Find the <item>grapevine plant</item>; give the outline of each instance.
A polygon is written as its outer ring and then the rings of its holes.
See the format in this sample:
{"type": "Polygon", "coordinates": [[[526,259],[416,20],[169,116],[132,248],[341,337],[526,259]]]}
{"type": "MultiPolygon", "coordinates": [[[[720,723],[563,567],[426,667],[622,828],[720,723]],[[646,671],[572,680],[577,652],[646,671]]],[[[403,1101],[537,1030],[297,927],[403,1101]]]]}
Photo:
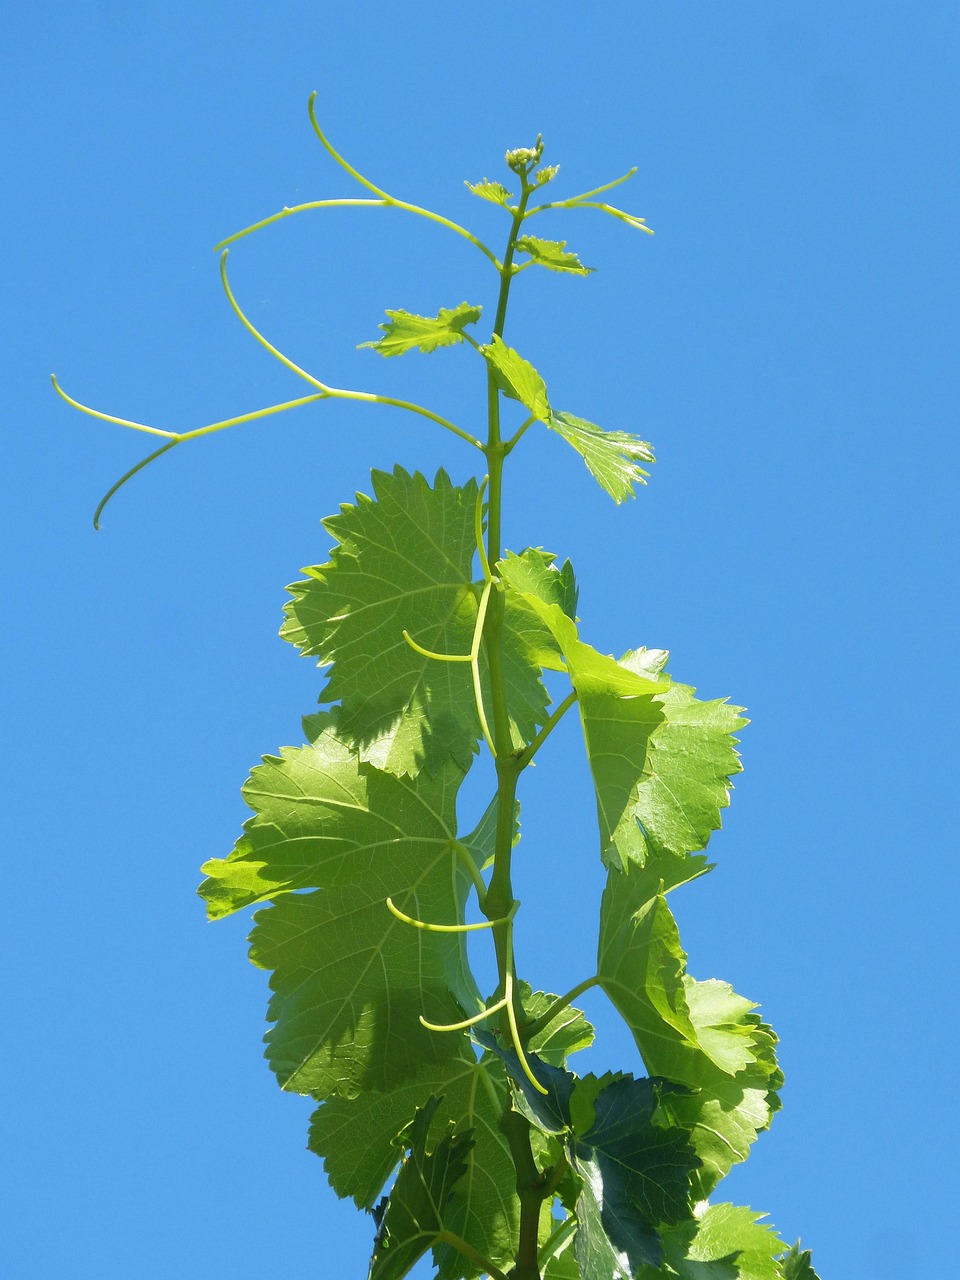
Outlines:
{"type": "Polygon", "coordinates": [[[329,669],[319,711],[303,720],[305,744],[264,758],[243,788],[252,815],[230,856],[207,862],[200,893],[213,920],[255,905],[251,961],[271,973],[266,1057],[282,1088],[317,1100],[308,1135],[335,1191],[373,1214],[376,1225],[369,1280],[399,1280],[429,1251],[441,1280],[620,1280],[816,1280],[809,1253],[785,1244],[759,1214],[715,1198],[717,1185],[772,1120],[782,1082],[773,1030],[726,982],[690,976],[668,896],[711,870],[704,849],[727,803],[742,712],[724,701],[702,701],[667,673],[665,651],[640,647],[615,660],[581,639],[573,567],[538,548],[507,551],[501,538],[504,465],[528,431],[550,430],[580,454],[590,474],[618,504],[632,495],[653,457],[648,443],[554,407],[542,376],[503,336],[514,278],[531,268],[584,276],[589,270],[563,241],[532,236],[545,214],[593,208],[645,232],[645,222],[601,199],[634,172],[569,199],[544,199],[559,170],[541,164],[543,143],[506,152],[510,187],[485,179],[467,187],[502,210],[509,230],[500,256],[464,227],[375,187],[336,152],[317,122],[312,98],[309,118],[326,151],[370,196],[319,200],[274,214],[220,245],[222,283],[235,314],[257,342],[311,387],[309,395],[181,434],[74,406],[166,440],[119,482],[101,504],[146,463],[187,440],[312,402],[346,398],[385,404],[428,418],[478,455],[479,479],[374,471],[371,491],[323,522],[335,544],[329,558],[291,586],[282,637],[329,669]],[[427,317],[392,309],[371,348],[387,358],[466,343],[475,350],[486,402],[486,439],[416,403],[329,386],[290,360],[256,329],[230,290],[227,245],[281,217],[345,204],[406,210],[463,237],[488,259],[499,285],[492,313],[465,301],[427,317]],[[558,723],[576,708],[595,789],[604,890],[595,971],[564,995],[535,990],[519,972],[515,941],[522,918],[510,875],[518,836],[518,785],[558,723]],[[568,1062],[595,1034],[575,1000],[597,986],[629,1027],[647,1073],[576,1074],[568,1062]],[[457,792],[480,750],[493,757],[496,791],[473,829],[458,826],[457,792]],[[467,934],[485,931],[499,976],[493,993],[482,993],[468,966],[467,934]],[[562,673],[569,691],[551,700],[543,673],[562,673]]]}

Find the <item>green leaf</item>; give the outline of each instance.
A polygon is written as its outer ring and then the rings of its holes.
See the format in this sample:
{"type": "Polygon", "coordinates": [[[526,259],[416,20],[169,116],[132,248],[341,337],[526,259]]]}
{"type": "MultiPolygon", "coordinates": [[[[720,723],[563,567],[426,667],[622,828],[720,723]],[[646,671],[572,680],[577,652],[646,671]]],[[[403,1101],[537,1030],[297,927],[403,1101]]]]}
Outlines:
{"type": "Polygon", "coordinates": [[[617,504],[634,495],[633,484],[646,482],[644,478],[649,474],[638,462],[654,463],[655,459],[650,444],[630,434],[619,431],[607,431],[597,425],[568,413],[552,412],[544,419],[547,426],[558,434],[582,456],[590,472],[617,504]]]}
{"type": "MultiPolygon", "coordinates": [[[[652,738],[665,716],[659,694],[670,689],[668,677],[640,675],[608,656],[602,655],[579,639],[575,623],[526,572],[520,573],[510,557],[497,568],[505,582],[520,594],[548,630],[562,655],[577,697],[587,752],[596,790],[602,854],[608,858],[616,833],[623,831],[635,846],[642,838],[638,830],[634,836],[641,781],[648,772],[652,738]]],[[[548,668],[555,665],[553,645],[536,646],[535,637],[530,637],[530,660],[548,668]]],[[[615,862],[622,856],[614,850],[615,862]]]]}
{"type": "Polygon", "coordinates": [[[482,353],[493,368],[498,386],[506,396],[522,403],[534,418],[546,422],[550,415],[550,408],[544,381],[533,366],[505,343],[498,335],[494,335],[490,344],[481,347],[482,353]]]}
{"type": "MultiPolygon", "coordinates": [[[[545,1062],[561,1068],[571,1054],[590,1046],[594,1039],[594,1030],[580,1010],[567,1006],[545,1027],[529,1039],[527,1047],[545,1062]]],[[[531,992],[528,984],[522,981],[518,985],[522,1006],[528,1019],[533,1020],[544,1014],[556,1000],[556,996],[541,992],[531,992]]]]}
{"type": "Polygon", "coordinates": [[[510,202],[517,198],[499,183],[484,179],[475,184],[468,182],[464,183],[473,194],[487,201],[509,208],[510,202]]]}
{"type": "Polygon", "coordinates": [[[801,1251],[799,1240],[790,1249],[781,1259],[781,1269],[783,1280],[820,1280],[813,1268],[811,1260],[811,1252],[807,1250],[801,1251]]]}
{"type": "Polygon", "coordinates": [[[534,1089],[513,1048],[503,1047],[492,1033],[480,1032],[475,1038],[500,1057],[518,1090],[518,1100],[527,1116],[545,1132],[565,1136],[568,1159],[581,1184],[576,1209],[578,1223],[576,1255],[584,1280],[608,1280],[612,1277],[630,1277],[643,1265],[658,1267],[663,1259],[660,1230],[691,1218],[690,1181],[699,1164],[688,1133],[672,1124],[662,1103],[668,1096],[685,1095],[687,1091],[674,1083],[622,1075],[579,1077],[541,1061],[535,1054],[527,1052],[528,1066],[546,1094],[534,1089]]]}
{"type": "Polygon", "coordinates": [[[441,308],[436,317],[426,317],[400,310],[386,310],[389,323],[379,325],[384,335],[378,340],[360,344],[358,349],[371,348],[386,357],[397,356],[416,349],[429,354],[438,348],[463,342],[465,325],[475,323],[479,320],[482,309],[463,302],[452,310],[441,308]]]}
{"type": "Polygon", "coordinates": [[[207,863],[201,891],[213,919],[269,898],[280,899],[257,915],[251,939],[251,960],[273,971],[267,1056],[283,1087],[316,1096],[351,1095],[363,1088],[387,1089],[413,1075],[425,1062],[439,1063],[457,1054],[456,1037],[427,1031],[419,1022],[420,1014],[436,1023],[456,1022],[476,989],[469,975],[464,935],[420,931],[394,918],[384,905],[388,895],[407,915],[437,923],[460,923],[472,880],[454,848],[456,794],[463,774],[452,762],[437,774],[402,779],[359,762],[351,746],[337,734],[335,716],[317,717],[321,730],[313,744],[266,758],[244,787],[244,798],[255,812],[230,857],[207,863]]]}
{"type": "MultiPolygon", "coordinates": [[[[308,578],[288,588],[293,596],[281,634],[305,654],[333,664],[323,701],[342,700],[339,728],[368,762],[396,774],[414,774],[424,767],[436,772],[451,755],[465,771],[471,763],[480,733],[469,663],[439,661],[416,652],[403,638],[404,630],[424,648],[436,653],[461,654],[469,652],[477,616],[479,589],[472,581],[477,490],[474,480],[458,489],[441,470],[432,489],[419,473],[412,476],[399,467],[391,474],[372,472],[376,501],[363,495],[323,525],[338,541],[328,564],[305,569],[308,578]]],[[[549,699],[523,633],[528,629],[528,612],[507,602],[504,632],[504,667],[512,734],[517,747],[530,740],[543,720],[549,699]]],[[[491,705],[483,660],[486,706],[491,705]]]]}
{"type": "Polygon", "coordinates": [[[582,275],[590,274],[595,269],[584,266],[575,253],[566,249],[566,241],[552,241],[523,235],[516,242],[516,250],[528,254],[533,262],[551,270],[582,275]]]}
{"type": "Polygon", "coordinates": [[[322,522],[337,542],[328,564],[305,568],[306,579],[292,585],[281,635],[321,665],[333,663],[323,701],[341,700],[340,731],[353,741],[365,760],[394,773],[415,773],[424,765],[436,771],[450,755],[465,769],[470,765],[479,733],[468,663],[442,663],[419,654],[403,639],[403,629],[430,651],[455,654],[469,651],[477,609],[471,571],[475,550],[475,514],[478,492],[474,480],[456,488],[441,470],[432,489],[419,473],[411,475],[398,466],[392,473],[372,472],[375,500],[358,493],[356,505],[341,505],[340,513],[322,522]]]}
{"type": "Polygon", "coordinates": [[[591,266],[584,266],[576,254],[567,249],[567,241],[544,241],[533,236],[521,236],[517,243],[517,250],[523,253],[529,253],[531,261],[552,271],[566,271],[572,275],[588,275],[596,269],[591,266]]]}
{"type": "Polygon", "coordinates": [[[576,1255],[585,1280],[622,1275],[630,1278],[641,1265],[658,1267],[663,1259],[660,1230],[690,1217],[690,1179],[698,1163],[686,1133],[661,1123],[660,1096],[672,1087],[655,1081],[624,1076],[605,1086],[595,1098],[593,1125],[572,1143],[571,1161],[583,1181],[577,1212],[579,1224],[576,1242],[576,1255]]]}
{"type": "MultiPolygon", "coordinates": [[[[430,1129],[436,1139],[452,1120],[460,1132],[473,1132],[474,1144],[465,1155],[465,1169],[448,1202],[444,1217],[446,1228],[466,1240],[491,1261],[506,1268],[512,1262],[519,1226],[519,1203],[514,1192],[515,1172],[506,1140],[499,1128],[499,1118],[506,1100],[506,1088],[501,1065],[489,1056],[478,1062],[466,1034],[448,1037],[459,1042],[458,1056],[446,1063],[424,1067],[419,1074],[388,1093],[365,1092],[355,1099],[333,1099],[323,1104],[312,1117],[309,1148],[322,1157],[332,1186],[340,1196],[352,1196],[360,1207],[371,1209],[397,1163],[400,1154],[392,1137],[432,1095],[442,1098],[430,1129]]],[[[447,1246],[439,1246],[438,1257],[443,1277],[468,1276],[476,1273],[464,1257],[447,1246]]]]}
{"type": "Polygon", "coordinates": [[[696,1222],[676,1228],[664,1237],[666,1256],[676,1273],[685,1280],[705,1280],[727,1275],[740,1280],[780,1280],[781,1272],[778,1258],[785,1247],[770,1224],[759,1221],[764,1216],[746,1208],[727,1203],[706,1207],[696,1222]]]}
{"type": "MultiPolygon", "coordinates": [[[[712,832],[721,826],[721,810],[729,804],[730,779],[741,770],[734,733],[746,724],[740,709],[723,700],[699,701],[690,686],[673,682],[655,697],[663,720],[651,736],[647,761],[628,811],[613,838],[622,859],[638,860],[667,853],[679,856],[705,848],[712,832]]],[[[660,661],[659,650],[626,655],[621,664],[634,672],[647,672],[660,661]]],[[[669,677],[661,673],[657,678],[669,682],[669,677]]]]}
{"type": "MultiPolygon", "coordinates": [[[[557,566],[553,554],[529,548],[519,555],[508,551],[504,559],[497,565],[497,574],[517,595],[532,594],[541,602],[555,604],[571,619],[575,621],[578,598],[578,590],[571,562],[567,559],[561,568],[557,566]]],[[[539,639],[543,641],[543,623],[539,628],[539,639]]],[[[547,642],[552,651],[554,647],[547,642]]]]}
{"type": "Polygon", "coordinates": [[[623,873],[611,867],[602,902],[598,962],[598,982],[629,1027],[648,1071],[694,1089],[694,1095],[672,1097],[664,1103],[677,1123],[689,1129],[702,1166],[694,1178],[698,1196],[703,1199],[736,1162],[745,1158],[759,1131],[767,1127],[780,1103],[776,1092],[783,1080],[775,1059],[776,1037],[752,1010],[756,1007],[716,980],[697,982],[688,975],[677,928],[664,896],[666,890],[706,871],[702,856],[680,861],[666,855],[642,868],[631,863],[623,873]]]}
{"type": "Polygon", "coordinates": [[[370,1266],[369,1280],[400,1280],[433,1244],[444,1229],[447,1203],[454,1188],[466,1171],[466,1154],[473,1141],[468,1133],[454,1133],[452,1124],[430,1153],[426,1147],[428,1131],[439,1100],[432,1098],[425,1108],[419,1109],[404,1136],[407,1152],[381,1218],[370,1266]]]}

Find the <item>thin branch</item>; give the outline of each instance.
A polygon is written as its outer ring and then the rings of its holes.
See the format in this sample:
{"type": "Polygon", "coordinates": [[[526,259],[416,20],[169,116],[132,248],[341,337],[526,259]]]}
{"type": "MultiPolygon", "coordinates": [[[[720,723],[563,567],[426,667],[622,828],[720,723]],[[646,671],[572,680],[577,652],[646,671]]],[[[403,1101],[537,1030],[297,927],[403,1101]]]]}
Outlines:
{"type": "Polygon", "coordinates": [[[372,200],[357,198],[337,198],[307,202],[294,206],[286,206],[278,212],[268,216],[227,237],[214,246],[214,252],[219,252],[243,238],[271,224],[297,213],[324,208],[347,207],[359,207],[382,208],[389,207],[389,202],[385,200],[372,200]]]}
{"type": "Polygon", "coordinates": [[[104,413],[79,402],[69,395],[60,387],[55,374],[51,374],[51,382],[58,395],[71,406],[92,417],[143,432],[175,441],[179,438],[179,433],[164,430],[104,413]]]}
{"type": "Polygon", "coordinates": [[[379,197],[389,206],[407,211],[426,218],[453,231],[470,242],[482,252],[499,271],[501,265],[495,254],[471,232],[453,221],[422,207],[395,198],[364,177],[335,150],[321,129],[315,113],[316,91],[310,95],[308,106],[311,123],[321,143],[337,164],[362,185],[379,197]]]}
{"type": "Polygon", "coordinates": [[[241,309],[231,289],[226,270],[226,261],[230,250],[225,249],[221,255],[220,266],[221,281],[230,306],[244,327],[258,343],[286,367],[330,398],[351,400],[388,405],[410,411],[438,424],[481,451],[483,446],[477,439],[446,419],[419,405],[390,397],[328,386],[299,366],[272,344],[260,333],[241,309]]]}
{"type": "Polygon", "coordinates": [[[549,718],[533,741],[527,746],[519,757],[521,767],[527,766],[553,731],[556,726],[570,708],[577,700],[577,694],[574,689],[559,705],[549,718]]]}
{"type": "Polygon", "coordinates": [[[603,185],[562,201],[550,202],[527,210],[525,215],[526,219],[537,213],[550,209],[575,207],[582,202],[622,184],[632,178],[639,170],[634,166],[623,175],[603,185]]]}
{"type": "Polygon", "coordinates": [[[93,525],[95,530],[100,531],[100,518],[104,509],[110,500],[122,486],[138,472],[164,453],[170,450],[182,441],[178,439],[172,439],[140,461],[113,484],[98,504],[93,517],[93,525]]]}

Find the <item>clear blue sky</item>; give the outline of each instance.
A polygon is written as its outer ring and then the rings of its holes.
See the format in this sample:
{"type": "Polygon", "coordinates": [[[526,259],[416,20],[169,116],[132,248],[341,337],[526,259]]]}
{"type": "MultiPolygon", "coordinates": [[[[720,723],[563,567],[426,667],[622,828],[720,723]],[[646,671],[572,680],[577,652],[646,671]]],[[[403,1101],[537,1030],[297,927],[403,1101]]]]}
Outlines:
{"type": "MultiPolygon", "coordinates": [[[[543,134],[567,195],[639,166],[622,199],[657,230],[653,239],[582,213],[551,225],[599,272],[585,280],[523,275],[509,331],[571,411],[653,440],[660,460],[637,502],[616,509],[557,440],[528,437],[507,490],[508,545],[540,544],[575,560],[586,636],[600,648],[670,647],[675,676],[749,707],[742,776],[713,852],[719,868],[676,903],[693,974],[723,977],[761,1004],[783,1039],[784,1111],[724,1189],[812,1247],[823,1280],[909,1280],[949,1274],[955,1210],[957,675],[957,6],[953,3],[533,3],[182,5],[55,2],[10,9],[0,55],[3,130],[4,484],[5,918],[3,1280],[250,1280],[271,1274],[365,1276],[372,1224],[330,1193],[320,1162],[304,1150],[309,1102],[281,1095],[260,1056],[265,981],[244,959],[245,920],[207,926],[194,891],[201,861],[229,850],[244,816],[238,788],[258,755],[295,740],[319,690],[319,673],[275,637],[286,584],[328,551],[319,520],[393,462],[463,478],[474,461],[458,442],[389,410],[323,405],[175,450],[121,492],[95,535],[90,514],[106,487],[147,450],[142,437],[74,414],[49,389],[52,370],[73,395],[119,415],[181,430],[301,393],[298,383],[245,336],[222,299],[212,244],[285,203],[355,192],[322,152],[306,122],[309,91],[335,143],[382,186],[500,237],[497,211],[471,199],[462,180],[497,176],[502,152],[543,134]]],[[[230,258],[234,285],[249,311],[278,344],[330,382],[414,396],[466,419],[458,355],[387,362],[354,347],[374,335],[383,310],[491,301],[490,281],[465,244],[397,213],[304,214],[240,244],[230,258]]],[[[591,971],[600,875],[588,785],[570,732],[524,794],[521,961],[535,983],[563,990],[591,971]],[[545,867],[555,874],[554,918],[530,898],[545,867]]],[[[589,1065],[638,1065],[600,998],[585,998],[602,1040],[589,1065]]]]}

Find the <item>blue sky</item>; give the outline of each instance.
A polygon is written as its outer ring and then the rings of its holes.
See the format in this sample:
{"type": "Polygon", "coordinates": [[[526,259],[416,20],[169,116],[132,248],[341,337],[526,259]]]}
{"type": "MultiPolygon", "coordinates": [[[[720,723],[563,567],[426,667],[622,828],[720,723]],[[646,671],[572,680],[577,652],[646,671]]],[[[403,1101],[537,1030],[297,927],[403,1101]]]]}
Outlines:
{"type": "MultiPolygon", "coordinates": [[[[676,903],[693,974],[723,977],[761,1004],[782,1038],[785,1108],[725,1189],[810,1245],[824,1280],[904,1280],[946,1273],[956,1187],[951,1063],[956,1056],[957,528],[956,5],[872,3],[442,4],[121,5],[92,2],[19,7],[7,17],[0,67],[5,126],[3,523],[6,831],[4,1144],[11,1164],[0,1257],[3,1278],[243,1280],[284,1272],[364,1276],[372,1226],[328,1189],[320,1162],[304,1150],[309,1102],[281,1095],[260,1056],[265,981],[244,959],[244,920],[207,926],[194,891],[201,861],[229,851],[244,815],[238,787],[259,755],[293,741],[319,690],[319,673],[276,638],[285,585],[329,550],[318,521],[393,463],[465,477],[474,461],[457,441],[388,409],[322,405],[176,449],[120,493],[96,535],[89,519],[102,492],[149,448],[141,436],[75,414],[53,396],[48,378],[104,410],[178,431],[300,394],[300,384],[245,336],[220,293],[213,243],[284,204],[357,192],[324,155],[306,120],[309,91],[335,144],[382,187],[501,238],[498,211],[471,199],[462,180],[498,176],[503,150],[543,136],[566,195],[640,167],[621,200],[657,229],[654,239],[582,212],[550,225],[599,271],[583,281],[530,271],[519,280],[507,335],[545,373],[556,403],[654,441],[659,461],[638,501],[616,509],[558,440],[528,434],[507,484],[506,541],[571,555],[579,575],[584,635],[599,648],[670,647],[676,677],[749,707],[742,776],[712,853],[719,867],[676,903]]],[[[493,298],[484,262],[457,239],[394,212],[302,214],[237,245],[229,261],[236,293],[271,339],[328,381],[422,400],[470,421],[462,351],[385,362],[355,345],[374,336],[385,307],[421,310],[493,298]]],[[[535,983],[563,991],[591,970],[600,887],[592,799],[568,724],[524,794],[521,961],[535,983]],[[556,885],[548,905],[532,901],[545,871],[556,885]]],[[[601,1034],[588,1066],[638,1066],[625,1034],[592,992],[584,1001],[601,1034]]]]}

